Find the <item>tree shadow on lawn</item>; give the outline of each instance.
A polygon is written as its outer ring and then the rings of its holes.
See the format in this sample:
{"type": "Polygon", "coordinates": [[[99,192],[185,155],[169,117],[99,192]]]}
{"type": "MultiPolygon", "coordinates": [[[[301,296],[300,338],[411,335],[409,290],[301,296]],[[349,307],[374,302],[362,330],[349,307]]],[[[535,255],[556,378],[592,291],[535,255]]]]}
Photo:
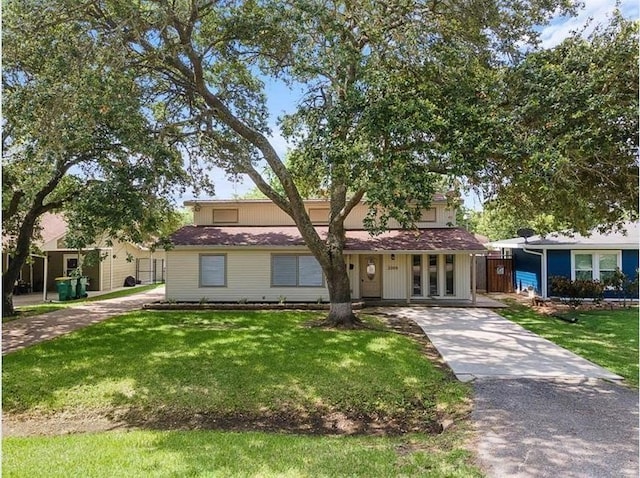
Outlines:
{"type": "Polygon", "coordinates": [[[411,431],[437,433],[442,430],[436,405],[438,393],[464,395],[461,385],[447,380],[446,373],[428,364],[420,354],[418,345],[397,334],[370,330],[340,331],[300,327],[312,315],[295,313],[158,313],[142,312],[119,317],[50,342],[5,357],[3,387],[4,411],[18,418],[46,420],[46,414],[69,413],[81,419],[87,410],[96,411],[124,427],[163,429],[209,429],[281,431],[315,434],[396,434],[411,431]]]}

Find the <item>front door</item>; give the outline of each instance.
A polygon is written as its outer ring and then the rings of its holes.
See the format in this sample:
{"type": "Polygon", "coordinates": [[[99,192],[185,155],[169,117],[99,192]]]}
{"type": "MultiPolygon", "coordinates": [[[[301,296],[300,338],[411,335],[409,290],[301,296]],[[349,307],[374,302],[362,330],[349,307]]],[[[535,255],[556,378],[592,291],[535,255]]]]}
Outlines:
{"type": "Polygon", "coordinates": [[[366,256],[362,256],[360,266],[361,292],[361,298],[377,298],[381,297],[381,277],[382,273],[381,266],[381,256],[377,255],[370,255],[366,256]]]}
{"type": "Polygon", "coordinates": [[[78,254],[63,254],[63,275],[67,277],[71,276],[71,275],[79,266],[79,261],[78,254]]]}

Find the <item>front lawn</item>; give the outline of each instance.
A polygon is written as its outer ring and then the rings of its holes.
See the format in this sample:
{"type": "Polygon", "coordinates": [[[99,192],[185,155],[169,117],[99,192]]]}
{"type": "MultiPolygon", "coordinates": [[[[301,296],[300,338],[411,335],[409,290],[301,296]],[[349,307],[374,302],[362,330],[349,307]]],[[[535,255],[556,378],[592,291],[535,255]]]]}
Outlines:
{"type": "Polygon", "coordinates": [[[80,476],[84,478],[123,477],[262,477],[320,478],[347,477],[457,477],[462,478],[481,477],[480,473],[468,465],[469,453],[453,446],[451,439],[441,436],[412,435],[401,437],[359,437],[313,436],[254,432],[178,431],[148,431],[141,431],[59,436],[54,437],[8,438],[3,439],[3,477],[59,477],[80,476]]]}
{"type": "Polygon", "coordinates": [[[536,313],[531,308],[513,301],[508,309],[497,309],[500,314],[529,330],[575,353],[620,375],[631,385],[638,387],[639,362],[638,327],[639,319],[638,308],[608,310],[604,309],[581,312],[577,313],[578,322],[573,324],[549,316],[536,313]]]}
{"type": "Polygon", "coordinates": [[[306,312],[165,312],[142,311],[127,314],[46,343],[7,355],[3,364],[3,406],[6,424],[19,427],[20,421],[51,423],[54,416],[81,423],[89,417],[110,418],[119,427],[138,431],[48,437],[4,438],[3,471],[7,476],[46,476],[204,476],[425,476],[477,476],[463,447],[464,424],[440,435],[431,434],[446,415],[459,417],[468,411],[471,389],[425,358],[420,345],[409,338],[376,326],[377,330],[337,331],[307,326],[318,314],[306,312]],[[101,449],[100,454],[86,454],[88,449],[101,449]]]}

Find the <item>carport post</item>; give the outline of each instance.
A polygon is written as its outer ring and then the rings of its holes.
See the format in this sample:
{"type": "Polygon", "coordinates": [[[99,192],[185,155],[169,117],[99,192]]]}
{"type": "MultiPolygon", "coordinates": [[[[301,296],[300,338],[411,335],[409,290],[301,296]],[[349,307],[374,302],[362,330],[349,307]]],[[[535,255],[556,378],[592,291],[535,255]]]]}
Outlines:
{"type": "Polygon", "coordinates": [[[472,283],[472,304],[476,306],[477,292],[477,282],[476,259],[476,255],[472,253],[471,258],[472,283]]]}
{"type": "Polygon", "coordinates": [[[43,270],[43,302],[46,302],[47,298],[47,292],[48,270],[48,255],[45,251],[45,253],[43,257],[44,261],[43,270]]]}
{"type": "Polygon", "coordinates": [[[411,304],[412,290],[412,259],[411,254],[406,254],[405,257],[407,268],[408,273],[407,274],[408,278],[407,279],[407,298],[406,300],[407,304],[411,304]]]}

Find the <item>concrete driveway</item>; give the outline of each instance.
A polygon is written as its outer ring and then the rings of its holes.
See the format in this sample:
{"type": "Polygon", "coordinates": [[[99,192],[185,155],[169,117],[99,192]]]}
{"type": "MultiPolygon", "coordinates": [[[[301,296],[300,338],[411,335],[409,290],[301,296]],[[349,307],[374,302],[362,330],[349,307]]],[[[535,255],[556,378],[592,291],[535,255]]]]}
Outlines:
{"type": "Polygon", "coordinates": [[[638,391],[619,384],[620,377],[534,334],[486,309],[440,308],[420,308],[405,307],[386,312],[412,319],[421,327],[460,380],[474,382],[474,407],[472,418],[477,433],[475,447],[479,464],[488,476],[498,478],[508,477],[531,478],[547,477],[586,478],[638,477],[638,391]]]}
{"type": "Polygon", "coordinates": [[[395,313],[413,320],[422,328],[459,380],[468,381],[479,378],[599,378],[609,380],[622,380],[619,376],[596,365],[570,352],[506,319],[489,309],[429,307],[431,308],[400,308],[395,313]]]}

